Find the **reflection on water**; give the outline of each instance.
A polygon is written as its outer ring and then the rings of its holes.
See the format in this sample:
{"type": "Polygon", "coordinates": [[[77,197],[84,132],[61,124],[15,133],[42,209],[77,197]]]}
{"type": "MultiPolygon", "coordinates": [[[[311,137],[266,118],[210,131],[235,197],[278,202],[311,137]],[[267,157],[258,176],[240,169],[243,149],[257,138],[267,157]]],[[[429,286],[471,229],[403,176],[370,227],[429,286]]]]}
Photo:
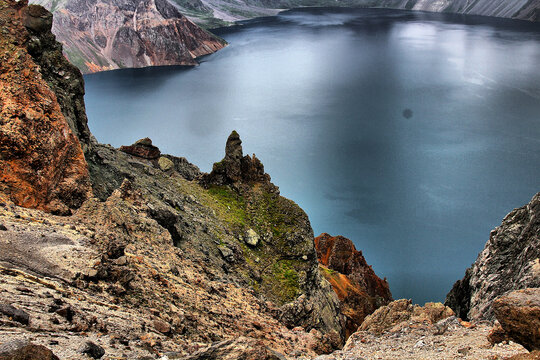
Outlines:
{"type": "Polygon", "coordinates": [[[460,278],[487,241],[490,232],[512,208],[525,204],[540,187],[540,29],[537,24],[475,17],[382,10],[309,9],[286,12],[274,18],[257,19],[219,32],[231,45],[208,58],[198,68],[163,68],[115,71],[87,76],[87,107],[91,129],[100,141],[119,146],[149,135],[164,152],[186,157],[206,171],[223,156],[225,139],[233,128],[243,137],[245,151],[256,153],[284,195],[298,202],[307,212],[317,235],[322,231],[351,237],[379,275],[388,277],[395,298],[408,297],[416,301],[441,300],[456,279],[460,278]]]}

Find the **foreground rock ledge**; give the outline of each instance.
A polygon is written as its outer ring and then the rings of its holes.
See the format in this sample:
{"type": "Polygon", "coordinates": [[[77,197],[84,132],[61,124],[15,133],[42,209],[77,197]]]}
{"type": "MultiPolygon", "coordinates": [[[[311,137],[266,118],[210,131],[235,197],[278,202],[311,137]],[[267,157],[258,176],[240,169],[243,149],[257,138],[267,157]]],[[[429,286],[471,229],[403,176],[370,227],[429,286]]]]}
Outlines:
{"type": "Polygon", "coordinates": [[[493,303],[493,311],[502,328],[506,333],[508,337],[516,342],[521,344],[530,351],[536,350],[540,350],[540,288],[531,288],[529,289],[517,290],[499,298],[493,303]]]}

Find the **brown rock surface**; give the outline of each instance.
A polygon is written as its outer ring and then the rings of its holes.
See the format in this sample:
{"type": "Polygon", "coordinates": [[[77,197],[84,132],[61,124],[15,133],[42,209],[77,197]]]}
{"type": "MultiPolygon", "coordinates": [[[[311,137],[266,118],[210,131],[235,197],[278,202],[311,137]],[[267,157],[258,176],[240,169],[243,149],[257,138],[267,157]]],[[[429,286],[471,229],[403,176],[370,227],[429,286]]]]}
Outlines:
{"type": "Polygon", "coordinates": [[[22,342],[21,346],[15,346],[15,348],[9,351],[2,352],[2,350],[0,347],[0,360],[59,360],[59,358],[53,354],[54,353],[43,345],[25,344],[22,342]]]}
{"type": "MultiPolygon", "coordinates": [[[[148,195],[144,190],[134,189],[127,182],[105,201],[89,200],[71,217],[59,217],[36,210],[21,208],[9,203],[0,209],[0,221],[8,229],[0,232],[0,299],[29,314],[29,325],[25,325],[0,312],[0,342],[32,337],[32,341],[48,347],[62,359],[81,359],[79,351],[89,340],[105,349],[107,356],[133,359],[158,353],[175,352],[184,357],[215,342],[245,337],[251,338],[245,347],[255,342],[283,354],[314,355],[322,338],[320,333],[288,328],[279,321],[279,309],[273,304],[261,298],[233,272],[227,274],[219,265],[225,263],[215,258],[214,249],[202,239],[203,233],[197,234],[199,243],[208,245],[211,253],[200,255],[195,238],[187,240],[192,244],[182,249],[174,246],[170,233],[149,216],[148,195]],[[39,245],[31,248],[32,257],[24,254],[25,246],[37,240],[39,245]],[[62,316],[68,306],[72,312],[71,316],[62,316]],[[119,244],[123,251],[113,250],[119,244]],[[20,254],[14,258],[8,254],[20,254]]],[[[204,209],[195,204],[185,203],[185,210],[203,215],[204,209]]],[[[183,194],[191,187],[199,190],[198,185],[183,180],[183,194]]],[[[216,219],[209,216],[207,226],[215,226],[216,219]]]]}
{"type": "Polygon", "coordinates": [[[41,76],[40,69],[26,50],[26,44],[31,38],[23,23],[29,24],[27,13],[35,15],[30,23],[33,28],[46,31],[50,24],[50,17],[37,15],[43,14],[38,6],[24,7],[18,11],[19,4],[14,1],[1,1],[0,6],[0,22],[2,26],[2,35],[0,41],[0,108],[0,190],[18,205],[65,214],[78,207],[87,199],[91,192],[87,166],[79,141],[71,130],[62,112],[55,95],[41,76]]]}
{"type": "Polygon", "coordinates": [[[376,334],[381,334],[386,331],[395,332],[406,326],[413,324],[424,325],[432,325],[442,320],[454,315],[454,311],[440,303],[427,303],[423,306],[413,305],[411,300],[401,299],[392,302],[386,306],[381,307],[366,318],[360,327],[358,331],[364,331],[376,334]]]}
{"type": "Polygon", "coordinates": [[[379,278],[367,263],[361,252],[357,251],[352,241],[342,236],[333,237],[328,234],[324,233],[315,238],[315,245],[323,276],[329,281],[342,303],[342,313],[347,317],[346,328],[346,337],[356,331],[366,316],[372,313],[378,308],[389,303],[393,299],[387,281],[379,278]]]}
{"type": "Polygon", "coordinates": [[[139,157],[150,160],[155,160],[160,158],[161,153],[159,149],[153,145],[151,139],[146,138],[136,141],[133,145],[127,146],[121,146],[120,151],[139,157]]]}
{"type": "Polygon", "coordinates": [[[520,354],[512,356],[505,360],[540,360],[540,351],[536,350],[529,353],[520,354]]]}
{"type": "Polygon", "coordinates": [[[493,304],[493,311],[497,319],[510,339],[521,344],[530,351],[535,350],[540,350],[540,288],[533,288],[514,291],[497,299],[493,304]]]}

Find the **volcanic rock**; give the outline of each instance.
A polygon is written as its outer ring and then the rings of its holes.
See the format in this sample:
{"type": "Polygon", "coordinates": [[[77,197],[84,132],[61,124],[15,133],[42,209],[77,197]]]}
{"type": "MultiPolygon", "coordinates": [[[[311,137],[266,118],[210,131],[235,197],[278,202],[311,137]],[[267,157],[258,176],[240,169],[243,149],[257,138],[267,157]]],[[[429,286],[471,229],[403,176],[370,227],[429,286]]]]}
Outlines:
{"type": "Polygon", "coordinates": [[[506,332],[502,327],[498,321],[495,321],[493,328],[491,330],[488,335],[488,341],[493,345],[500,343],[504,341],[509,341],[510,339],[509,335],[506,332]]]}
{"type": "Polygon", "coordinates": [[[515,355],[511,357],[507,358],[507,360],[540,360],[540,351],[536,350],[529,353],[515,355]]]}
{"type": "Polygon", "coordinates": [[[59,358],[53,354],[53,352],[44,346],[26,343],[18,343],[16,347],[8,351],[3,351],[0,347],[0,360],[59,360],[59,358]]]}
{"type": "Polygon", "coordinates": [[[284,356],[267,348],[262,343],[250,338],[242,337],[234,340],[228,340],[216,343],[205,349],[199,351],[187,357],[181,358],[181,360],[228,360],[247,359],[268,360],[285,360],[284,356]]]}
{"type": "MultiPolygon", "coordinates": [[[[229,143],[226,157],[236,172],[223,172],[226,184],[201,187],[199,169],[182,158],[163,155],[175,165],[164,174],[148,139],[133,145],[148,160],[96,142],[90,134],[85,135],[86,122],[76,120],[77,103],[68,101],[71,94],[82,102],[82,78],[60,68],[58,44],[52,42],[53,35],[34,32],[47,28],[48,15],[39,8],[31,11],[30,30],[25,30],[18,15],[26,12],[24,4],[0,2],[0,55],[14,63],[1,61],[0,67],[16,66],[0,78],[9,91],[0,95],[10,97],[8,103],[2,103],[2,109],[50,109],[44,117],[60,118],[65,110],[74,117],[75,124],[64,124],[64,146],[69,147],[76,134],[86,145],[85,154],[79,146],[80,159],[87,161],[92,186],[97,198],[84,196],[74,215],[61,217],[39,210],[20,207],[11,200],[10,189],[0,188],[0,223],[6,227],[0,234],[0,279],[3,303],[28,313],[32,327],[19,326],[12,316],[0,314],[0,338],[4,341],[28,336],[30,329],[60,357],[70,358],[89,341],[100,344],[110,357],[140,358],[151,353],[175,352],[186,356],[209,344],[248,336],[279,353],[314,356],[316,352],[327,352],[343,343],[343,321],[337,296],[319,271],[309,218],[296,203],[281,197],[257,158],[242,155],[239,137],[229,143]],[[251,229],[260,237],[256,246],[246,246],[243,237],[251,229]],[[153,320],[169,324],[171,331],[165,334],[153,327],[153,320]],[[65,108],[54,103],[54,95],[65,98],[65,108]],[[30,90],[33,81],[39,82],[39,94],[30,90]],[[27,74],[30,81],[22,82],[18,76],[27,74]],[[25,43],[27,34],[32,40],[25,43]]],[[[56,139],[53,132],[5,132],[6,140],[24,135],[25,139],[48,144],[56,139]]],[[[10,152],[23,154],[34,149],[8,147],[10,152]]],[[[32,194],[27,188],[15,187],[26,198],[32,194]]],[[[52,164],[60,159],[37,153],[52,164]]],[[[44,172],[42,181],[58,181],[44,172]]]]}
{"type": "Polygon", "coordinates": [[[200,28],[179,12],[177,6],[166,0],[100,0],[96,1],[74,0],[61,1],[39,0],[38,2],[54,12],[55,16],[52,31],[63,44],[67,58],[85,73],[129,67],[137,67],[171,65],[197,65],[197,57],[210,54],[226,46],[225,41],[200,28]]]}
{"type": "MultiPolygon", "coordinates": [[[[55,95],[62,112],[73,133],[77,136],[84,152],[88,151],[89,146],[96,141],[91,134],[87,124],[87,119],[84,102],[84,82],[80,70],[69,62],[62,53],[62,45],[57,42],[51,31],[52,21],[52,14],[40,6],[33,5],[26,7],[21,7],[21,13],[24,25],[28,31],[30,36],[26,44],[26,48],[36,64],[40,66],[40,73],[55,95]]],[[[20,7],[21,2],[15,6],[20,7]]]]}
{"type": "Polygon", "coordinates": [[[79,350],[80,353],[85,354],[95,359],[99,359],[103,357],[105,354],[105,350],[100,346],[96,344],[91,341],[87,341],[79,350]]]}
{"type": "Polygon", "coordinates": [[[252,228],[248,229],[246,233],[245,240],[246,244],[250,245],[251,246],[256,246],[259,242],[260,237],[259,236],[252,228]]]}
{"type": "Polygon", "coordinates": [[[372,314],[366,317],[364,321],[358,329],[360,331],[366,331],[375,334],[381,334],[386,331],[396,332],[407,326],[411,323],[425,323],[429,325],[433,325],[439,321],[454,315],[454,311],[440,303],[427,303],[423,306],[413,305],[411,300],[404,299],[400,299],[378,309],[372,314]]]}
{"type": "Polygon", "coordinates": [[[243,156],[242,146],[242,142],[237,132],[233,130],[227,140],[225,150],[225,156],[222,161],[213,164],[212,172],[203,176],[201,183],[206,186],[215,185],[221,186],[226,185],[230,185],[238,187],[242,184],[250,184],[259,183],[277,192],[277,187],[270,183],[270,176],[264,172],[264,166],[256,156],[250,157],[249,155],[243,156]]]}
{"type": "Polygon", "coordinates": [[[387,281],[379,278],[367,263],[361,252],[357,251],[352,241],[342,236],[333,237],[328,234],[324,233],[315,238],[315,245],[319,261],[322,266],[320,271],[330,283],[338,296],[342,305],[342,313],[347,317],[346,328],[346,337],[356,331],[366,316],[372,313],[378,308],[392,301],[392,297],[387,281]]]}
{"type": "Polygon", "coordinates": [[[172,161],[166,157],[163,157],[163,156],[159,158],[158,163],[159,166],[161,170],[166,171],[168,171],[175,167],[173,162],[174,161],[172,161]]]}
{"type": "Polygon", "coordinates": [[[62,112],[54,92],[39,74],[41,69],[27,51],[26,46],[33,38],[22,24],[25,20],[37,29],[45,31],[48,25],[38,26],[39,21],[49,22],[44,9],[37,6],[24,7],[19,11],[15,9],[18,5],[15,1],[7,1],[0,9],[0,20],[13,22],[13,32],[4,32],[0,40],[0,71],[2,75],[0,82],[0,191],[7,195],[15,204],[27,207],[37,208],[61,214],[69,214],[71,210],[79,207],[91,194],[88,170],[80,143],[71,130],[62,112]],[[31,15],[35,15],[32,21],[28,20],[31,15]]]}
{"type": "Polygon", "coordinates": [[[152,141],[148,138],[144,138],[137,141],[133,144],[129,146],[121,146],[119,150],[128,154],[150,160],[154,160],[160,158],[161,152],[156,146],[152,145],[152,141]]]}
{"type": "Polygon", "coordinates": [[[29,320],[30,318],[28,313],[22,310],[16,308],[11,305],[7,304],[0,304],[0,313],[1,313],[18,322],[22,324],[27,325],[29,324],[29,320]]]}
{"type": "Polygon", "coordinates": [[[521,344],[528,350],[540,350],[540,288],[528,288],[530,289],[517,290],[499,298],[493,302],[493,311],[501,326],[509,337],[514,341],[521,344]]]}
{"type": "Polygon", "coordinates": [[[540,287],[540,193],[537,193],[527,205],[514,210],[505,217],[501,225],[491,232],[489,240],[471,268],[467,269],[464,278],[456,282],[446,298],[445,304],[450,307],[463,319],[486,319],[493,320],[492,304],[495,299],[511,291],[520,289],[540,287]]]}

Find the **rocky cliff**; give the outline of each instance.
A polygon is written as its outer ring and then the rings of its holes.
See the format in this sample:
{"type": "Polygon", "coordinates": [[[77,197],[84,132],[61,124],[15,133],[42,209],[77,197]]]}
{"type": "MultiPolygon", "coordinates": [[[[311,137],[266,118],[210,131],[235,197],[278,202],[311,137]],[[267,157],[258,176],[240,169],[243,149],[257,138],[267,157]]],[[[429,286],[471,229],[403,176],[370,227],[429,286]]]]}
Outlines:
{"type": "Polygon", "coordinates": [[[68,59],[85,73],[113,69],[165,65],[196,65],[198,57],[212,53],[224,47],[225,42],[196,25],[180,13],[176,7],[166,0],[78,0],[56,1],[45,0],[36,2],[53,11],[55,15],[53,27],[53,32],[64,46],[64,51],[68,59]]]}
{"type": "Polygon", "coordinates": [[[381,306],[386,305],[393,299],[387,281],[379,278],[367,263],[361,252],[357,251],[351,240],[341,236],[332,237],[328,234],[324,233],[315,238],[315,245],[323,276],[329,281],[341,302],[342,312],[346,317],[346,337],[354,333],[363,322],[365,317],[381,306]]]}
{"type": "Polygon", "coordinates": [[[493,319],[493,312],[491,306],[494,300],[510,291],[519,289],[540,287],[540,192],[532,198],[529,204],[514,210],[505,217],[501,225],[492,231],[488,242],[471,268],[467,269],[464,278],[456,282],[447,296],[445,304],[453,309],[462,319],[493,319]]]}
{"type": "MultiPolygon", "coordinates": [[[[3,30],[0,47],[1,54],[0,71],[0,167],[2,171],[0,175],[0,191],[17,205],[41,209],[57,213],[66,214],[78,207],[91,195],[91,190],[87,166],[79,140],[71,130],[63,110],[59,103],[58,98],[48,85],[46,81],[50,75],[44,57],[63,56],[53,48],[45,54],[41,46],[49,40],[36,34],[50,33],[52,21],[51,15],[38,6],[26,7],[19,3],[1,1],[0,6],[0,24],[3,30]]],[[[74,69],[66,66],[67,73],[74,69]]]]}
{"type": "Polygon", "coordinates": [[[216,0],[209,0],[201,1],[198,7],[193,7],[195,1],[175,0],[177,4],[190,13],[195,22],[210,27],[237,20],[243,20],[260,16],[274,15],[281,10],[302,7],[322,7],[326,6],[383,8],[388,8],[435,12],[442,12],[499,17],[535,21],[540,21],[540,0],[477,0],[473,1],[467,0],[441,0],[437,1],[427,0],[341,0],[337,1],[323,0],[240,0],[233,3],[216,0]]]}
{"type": "Polygon", "coordinates": [[[222,358],[250,358],[273,359],[329,352],[343,344],[343,321],[337,296],[319,271],[312,230],[306,215],[295,203],[282,197],[256,156],[244,156],[239,135],[233,131],[226,144],[225,155],[210,174],[203,174],[185,159],[163,154],[148,138],[118,149],[97,143],[88,130],[84,113],[82,74],[75,68],[67,64],[51,32],[51,14],[39,6],[2,0],[0,4],[1,112],[0,284],[0,356],[4,356],[4,350],[19,344],[20,352],[33,349],[27,340],[49,347],[60,358],[81,358],[84,353],[136,359],[142,356],[204,358],[213,354],[222,358]]]}

